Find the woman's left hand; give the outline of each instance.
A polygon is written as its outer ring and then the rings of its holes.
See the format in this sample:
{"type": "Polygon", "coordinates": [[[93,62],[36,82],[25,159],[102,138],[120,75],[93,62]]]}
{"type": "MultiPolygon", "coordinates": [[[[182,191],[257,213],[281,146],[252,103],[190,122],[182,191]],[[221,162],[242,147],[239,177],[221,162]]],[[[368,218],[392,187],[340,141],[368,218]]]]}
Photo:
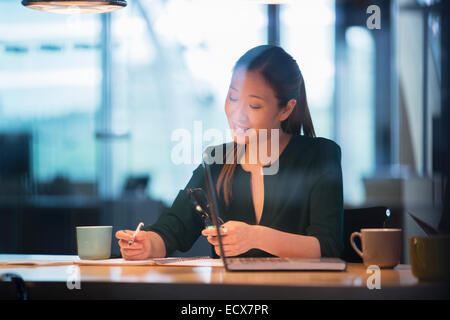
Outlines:
{"type": "MultiPolygon", "coordinates": [[[[238,221],[228,221],[221,226],[221,231],[222,241],[224,248],[224,252],[225,256],[236,256],[246,252],[255,247],[256,239],[255,234],[255,226],[238,221]]],[[[220,256],[220,251],[219,242],[217,236],[217,232],[216,228],[210,228],[202,230],[202,235],[207,236],[207,241],[214,245],[216,254],[220,256]]]]}

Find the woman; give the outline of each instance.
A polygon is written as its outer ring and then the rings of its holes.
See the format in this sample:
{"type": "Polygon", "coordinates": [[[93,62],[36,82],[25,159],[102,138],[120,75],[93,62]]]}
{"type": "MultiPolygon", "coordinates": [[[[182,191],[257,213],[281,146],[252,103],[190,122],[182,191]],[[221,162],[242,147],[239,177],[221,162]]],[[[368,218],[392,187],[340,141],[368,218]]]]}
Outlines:
{"type": "MultiPolygon", "coordinates": [[[[232,149],[234,160],[210,165],[219,200],[219,207],[223,221],[223,236],[224,252],[226,256],[254,256],[303,257],[339,257],[343,246],[341,237],[343,210],[342,181],[340,148],[332,141],[322,138],[316,138],[307,103],[304,81],[296,61],[279,46],[262,45],[254,48],[245,53],[235,65],[225,106],[225,110],[233,137],[232,149]],[[262,138],[261,132],[267,132],[266,139],[256,139],[258,148],[267,147],[270,162],[257,156],[256,161],[249,161],[253,134],[262,138]],[[276,174],[263,174],[262,169],[276,164],[276,174]]],[[[180,191],[170,209],[162,214],[154,225],[148,226],[138,234],[133,245],[127,246],[133,232],[129,230],[116,232],[122,255],[125,259],[142,259],[169,256],[174,250],[188,251],[200,235],[204,235],[214,248],[216,254],[220,254],[215,229],[204,229],[200,218],[191,207],[186,192],[187,188],[206,188],[202,169],[199,165],[185,189],[180,191]]]]}

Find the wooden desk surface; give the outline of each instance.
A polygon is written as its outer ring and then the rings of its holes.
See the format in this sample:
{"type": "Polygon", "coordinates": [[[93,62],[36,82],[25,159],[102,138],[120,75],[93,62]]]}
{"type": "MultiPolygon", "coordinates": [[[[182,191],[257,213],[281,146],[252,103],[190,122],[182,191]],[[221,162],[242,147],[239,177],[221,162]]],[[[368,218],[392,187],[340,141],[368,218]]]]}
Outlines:
{"type": "MultiPolygon", "coordinates": [[[[328,299],[345,299],[349,298],[364,299],[394,299],[425,298],[450,299],[450,284],[421,282],[413,276],[409,265],[400,265],[393,269],[380,269],[380,289],[369,289],[367,285],[368,278],[372,276],[362,264],[348,263],[346,271],[342,272],[227,272],[223,267],[137,266],[80,266],[74,265],[29,267],[31,266],[16,266],[12,267],[0,266],[0,273],[10,272],[20,275],[30,288],[30,297],[47,299],[58,298],[107,298],[132,299],[136,298],[177,299],[328,299]],[[80,280],[81,289],[68,290],[67,281],[75,277],[80,280]]],[[[56,260],[60,260],[61,256],[51,256],[56,260]]]]}

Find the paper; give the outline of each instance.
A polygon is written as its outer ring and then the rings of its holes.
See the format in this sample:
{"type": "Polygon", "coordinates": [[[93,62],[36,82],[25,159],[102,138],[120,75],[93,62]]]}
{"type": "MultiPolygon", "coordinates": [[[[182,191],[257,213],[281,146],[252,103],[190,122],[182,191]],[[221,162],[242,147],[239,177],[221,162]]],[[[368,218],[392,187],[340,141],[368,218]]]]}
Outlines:
{"type": "Polygon", "coordinates": [[[67,256],[65,260],[57,260],[58,256],[41,256],[30,256],[30,260],[25,256],[20,257],[20,259],[16,258],[8,259],[0,259],[0,266],[47,266],[70,265],[74,264],[79,265],[102,266],[179,266],[202,267],[223,267],[223,262],[219,259],[212,259],[209,257],[180,257],[158,258],[143,260],[126,260],[121,258],[100,260],[88,260],[80,259],[76,256],[67,256]],[[50,259],[54,257],[54,260],[50,259]]]}
{"type": "Polygon", "coordinates": [[[140,266],[145,266],[154,265],[156,264],[154,260],[153,259],[145,260],[127,260],[120,258],[115,259],[95,260],[82,260],[74,261],[75,264],[84,265],[92,265],[113,266],[125,266],[129,265],[140,266]]]}
{"type": "Polygon", "coordinates": [[[221,259],[214,259],[207,257],[192,257],[187,258],[173,258],[155,259],[156,265],[173,266],[180,266],[201,267],[223,267],[223,263],[221,259]]]}
{"type": "Polygon", "coordinates": [[[218,259],[212,259],[208,257],[170,257],[168,258],[157,258],[145,260],[130,260],[118,259],[96,260],[83,260],[75,261],[74,264],[85,265],[97,265],[122,266],[153,266],[180,266],[203,267],[215,267],[219,266],[222,267],[223,265],[222,261],[218,259]]]}

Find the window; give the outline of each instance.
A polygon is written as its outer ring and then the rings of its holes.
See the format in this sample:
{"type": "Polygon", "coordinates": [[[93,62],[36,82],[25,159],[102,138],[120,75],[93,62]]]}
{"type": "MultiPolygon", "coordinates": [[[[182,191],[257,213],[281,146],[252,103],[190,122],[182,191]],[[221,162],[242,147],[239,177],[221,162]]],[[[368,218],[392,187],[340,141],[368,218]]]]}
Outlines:
{"type": "Polygon", "coordinates": [[[350,27],[345,31],[346,51],[345,71],[340,80],[346,85],[340,86],[343,90],[340,102],[339,125],[340,138],[339,142],[342,150],[342,161],[344,189],[344,198],[347,204],[359,205],[365,202],[365,192],[362,178],[373,173],[375,156],[374,151],[375,147],[374,108],[375,75],[374,71],[375,59],[375,44],[369,29],[362,27],[350,27]]]}
{"type": "Polygon", "coordinates": [[[280,14],[281,28],[281,44],[296,60],[304,77],[307,97],[312,119],[318,136],[333,139],[333,114],[332,110],[334,86],[334,2],[329,0],[320,0],[318,1],[293,1],[281,6],[280,14]]]}
{"type": "Polygon", "coordinates": [[[111,14],[110,65],[102,65],[102,15],[59,15],[26,9],[14,0],[0,2],[0,132],[4,134],[26,133],[30,142],[31,179],[35,184],[26,187],[30,194],[44,190],[42,186],[56,180],[82,185],[89,184],[89,193],[102,192],[102,185],[108,184],[111,192],[107,196],[119,197],[128,176],[142,174],[151,176],[150,192],[152,196],[170,203],[176,195],[178,189],[183,188],[200,160],[198,156],[206,146],[227,141],[204,141],[202,134],[211,127],[226,132],[228,127],[223,109],[232,68],[238,57],[253,46],[266,43],[267,29],[267,8],[264,4],[240,2],[174,1],[130,2],[126,10],[120,10],[111,14]],[[192,161],[188,164],[175,165],[171,160],[171,150],[176,143],[171,134],[178,129],[185,129],[192,133],[192,161]],[[106,70],[111,73],[111,101],[106,110],[102,102],[102,82],[106,70]],[[108,166],[103,162],[109,156],[108,166]]]}
{"type": "MultiPolygon", "coordinates": [[[[46,183],[58,177],[76,182],[90,183],[90,191],[94,191],[95,175],[95,114],[100,104],[101,66],[99,53],[101,24],[98,15],[69,16],[53,14],[26,9],[18,1],[8,0],[0,2],[0,132],[5,139],[11,135],[19,133],[27,137],[30,152],[27,156],[30,163],[31,181],[18,193],[32,193],[39,189],[39,183],[46,183]]],[[[4,184],[2,192],[7,192],[7,188],[4,184]]]]}
{"type": "Polygon", "coordinates": [[[243,2],[173,1],[130,2],[128,9],[119,11],[113,17],[112,25],[113,33],[113,97],[112,120],[131,131],[127,149],[130,154],[114,164],[113,172],[123,167],[122,176],[117,179],[117,189],[126,174],[149,173],[152,179],[151,194],[170,203],[180,189],[184,187],[201,160],[201,152],[209,145],[221,143],[229,140],[206,141],[202,138],[206,130],[213,128],[225,133],[228,129],[224,108],[225,99],[233,65],[244,52],[253,47],[267,42],[267,5],[243,2]],[[178,143],[172,139],[172,134],[179,129],[189,131],[191,135],[191,161],[187,164],[174,164],[171,158],[172,149],[178,143]]]}

